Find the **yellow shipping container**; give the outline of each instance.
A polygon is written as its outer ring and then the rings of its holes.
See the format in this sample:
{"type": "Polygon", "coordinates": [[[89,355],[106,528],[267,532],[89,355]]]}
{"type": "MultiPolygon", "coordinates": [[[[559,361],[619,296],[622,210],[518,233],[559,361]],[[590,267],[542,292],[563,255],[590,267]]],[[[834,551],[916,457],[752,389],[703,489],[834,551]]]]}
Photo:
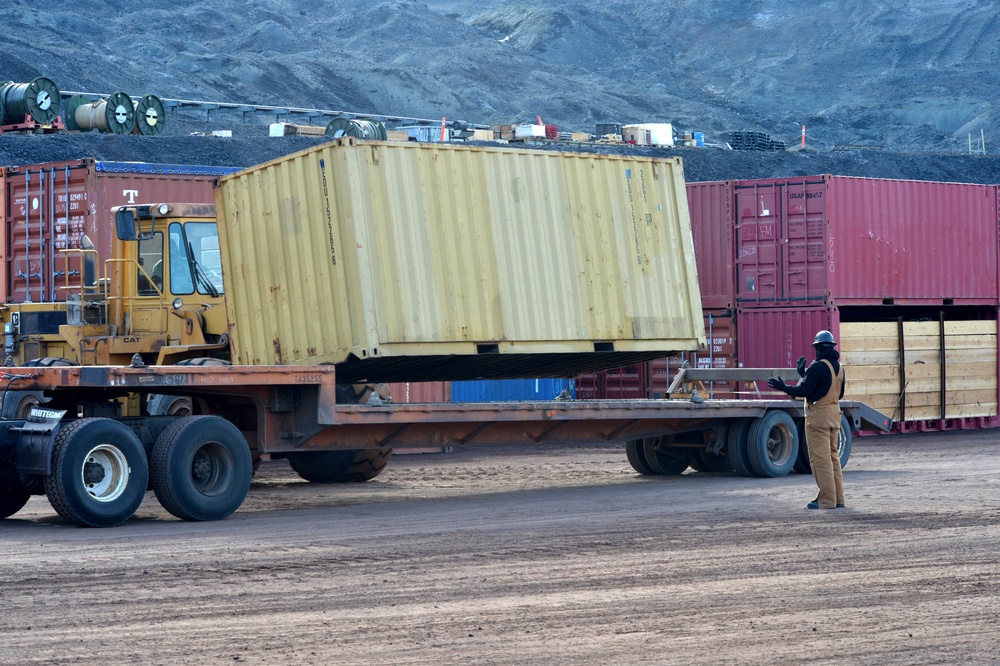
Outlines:
{"type": "Polygon", "coordinates": [[[342,380],[415,381],[489,377],[566,376],[704,347],[705,336],[681,160],[439,144],[363,142],[345,138],[222,178],[215,192],[221,245],[226,263],[225,286],[235,362],[247,364],[338,364],[342,380]]]}

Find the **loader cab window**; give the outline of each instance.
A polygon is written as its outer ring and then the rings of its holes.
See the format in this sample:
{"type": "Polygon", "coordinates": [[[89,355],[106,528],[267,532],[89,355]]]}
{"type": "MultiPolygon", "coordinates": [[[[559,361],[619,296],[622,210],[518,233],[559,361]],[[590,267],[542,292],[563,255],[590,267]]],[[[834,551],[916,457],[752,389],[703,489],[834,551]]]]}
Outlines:
{"type": "Polygon", "coordinates": [[[217,296],[223,293],[222,271],[216,223],[208,222],[189,222],[185,224],[171,223],[169,230],[170,254],[170,292],[176,295],[189,295],[195,293],[212,296],[217,296]]]}
{"type": "Polygon", "coordinates": [[[158,289],[162,291],[163,285],[163,232],[156,232],[151,237],[140,240],[138,246],[139,254],[137,259],[139,266],[137,270],[137,293],[141,296],[159,296],[158,289]]]}

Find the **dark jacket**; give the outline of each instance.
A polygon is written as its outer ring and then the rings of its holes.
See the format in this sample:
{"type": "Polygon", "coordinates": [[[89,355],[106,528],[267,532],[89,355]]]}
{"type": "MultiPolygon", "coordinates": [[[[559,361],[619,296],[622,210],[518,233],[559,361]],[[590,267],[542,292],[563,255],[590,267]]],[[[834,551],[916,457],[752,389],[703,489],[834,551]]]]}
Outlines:
{"type": "MultiPolygon", "coordinates": [[[[807,399],[809,403],[813,403],[825,396],[830,390],[833,378],[827,365],[819,361],[828,360],[832,364],[835,374],[840,372],[839,353],[835,350],[819,353],[817,360],[811,363],[806,372],[804,379],[795,386],[788,386],[786,391],[790,396],[807,399]]],[[[839,399],[843,399],[845,381],[841,386],[839,399]]]]}

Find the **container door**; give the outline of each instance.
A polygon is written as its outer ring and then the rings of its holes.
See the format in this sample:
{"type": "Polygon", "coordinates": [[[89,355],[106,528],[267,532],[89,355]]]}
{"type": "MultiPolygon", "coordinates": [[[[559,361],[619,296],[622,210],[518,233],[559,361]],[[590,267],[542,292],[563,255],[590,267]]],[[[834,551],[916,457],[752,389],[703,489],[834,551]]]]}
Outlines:
{"type": "Polygon", "coordinates": [[[782,207],[785,214],[784,227],[787,236],[785,263],[787,267],[784,277],[784,299],[792,301],[824,301],[828,293],[828,269],[831,265],[827,256],[826,185],[824,181],[811,181],[789,182],[782,188],[785,196],[782,207]]]}
{"type": "Polygon", "coordinates": [[[8,169],[4,180],[6,209],[4,254],[6,283],[3,295],[6,302],[40,302],[65,300],[65,286],[79,286],[81,279],[79,256],[75,254],[68,255],[60,250],[80,247],[80,239],[83,233],[89,170],[80,162],[49,164],[43,168],[21,167],[8,169]],[[71,209],[69,223],[66,218],[68,205],[71,209]]]}
{"type": "Polygon", "coordinates": [[[781,211],[782,196],[781,187],[774,184],[736,187],[737,300],[745,303],[772,302],[783,298],[783,279],[781,211]]]}

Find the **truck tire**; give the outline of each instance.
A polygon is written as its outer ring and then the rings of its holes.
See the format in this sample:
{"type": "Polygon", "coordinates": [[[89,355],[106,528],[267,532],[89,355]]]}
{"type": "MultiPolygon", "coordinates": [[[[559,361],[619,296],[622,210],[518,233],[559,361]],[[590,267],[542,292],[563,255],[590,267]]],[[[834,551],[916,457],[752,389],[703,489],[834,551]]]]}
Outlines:
{"type": "Polygon", "coordinates": [[[799,448],[798,431],[792,417],[784,411],[772,410],[753,420],[747,439],[748,460],[751,468],[758,477],[773,478],[788,476],[797,458],[799,448]]]}
{"type": "MultiPolygon", "coordinates": [[[[853,442],[850,420],[842,412],[840,433],[838,443],[838,455],[840,460],[841,468],[845,468],[851,453],[853,442]]],[[[800,448],[794,470],[803,474],[811,474],[807,442],[805,435],[805,427],[804,418],[797,422],[800,441],[800,448]]]]}
{"type": "Polygon", "coordinates": [[[750,465],[748,455],[749,455],[747,441],[750,428],[753,418],[738,418],[731,425],[727,437],[727,454],[735,472],[743,477],[752,477],[756,475],[750,465]]]}
{"type": "Polygon", "coordinates": [[[693,453],[691,467],[701,472],[718,473],[732,473],[734,470],[733,466],[727,455],[723,455],[712,453],[705,449],[698,449],[693,453]]]}
{"type": "Polygon", "coordinates": [[[0,491],[0,519],[5,519],[15,514],[23,508],[30,498],[30,494],[25,490],[21,490],[10,488],[5,488],[0,491]]]}
{"type": "MultiPolygon", "coordinates": [[[[46,402],[42,391],[7,391],[2,394],[2,407],[0,407],[0,417],[7,419],[26,419],[32,407],[46,402]]],[[[60,357],[44,357],[26,362],[24,367],[66,367],[79,365],[74,362],[60,357]]]]}
{"type": "Polygon", "coordinates": [[[0,413],[3,419],[26,419],[32,407],[41,404],[44,400],[44,396],[42,392],[38,391],[5,391],[2,396],[2,407],[0,407],[0,413]]]}
{"type": "Polygon", "coordinates": [[[184,520],[195,521],[221,520],[229,516],[239,508],[248,494],[252,476],[252,462],[249,447],[244,437],[233,424],[218,416],[185,416],[177,419],[162,432],[155,442],[150,463],[150,473],[153,490],[161,505],[171,514],[184,520]]]}
{"type": "Polygon", "coordinates": [[[301,451],[288,454],[288,460],[293,470],[304,480],[315,483],[350,483],[367,481],[376,477],[383,471],[392,455],[392,448],[371,449],[314,451],[301,451]]]}
{"type": "MultiPolygon", "coordinates": [[[[162,416],[166,415],[177,416],[188,416],[193,414],[193,403],[190,397],[176,395],[150,394],[147,399],[146,408],[150,416],[162,416]]],[[[187,359],[177,362],[177,366],[216,366],[231,365],[229,361],[206,357],[187,359]]]]}
{"type": "Polygon", "coordinates": [[[125,522],[133,515],[143,500],[148,480],[148,466],[144,448],[136,435],[128,427],[112,419],[100,418],[85,418],[67,424],[60,429],[55,440],[52,453],[52,474],[44,478],[44,489],[50,503],[60,516],[73,524],[90,527],[112,527],[125,522]]]}
{"type": "Polygon", "coordinates": [[[643,440],[631,440],[626,443],[626,454],[628,461],[635,471],[643,475],[655,475],[654,471],[647,461],[644,452],[643,440]]]}
{"type": "Polygon", "coordinates": [[[27,502],[31,494],[29,490],[23,486],[13,464],[1,463],[0,468],[0,519],[8,518],[18,512],[27,502]]]}
{"type": "Polygon", "coordinates": [[[661,437],[653,437],[644,439],[644,452],[647,462],[657,475],[680,475],[690,466],[691,448],[663,446],[661,437]]]}

